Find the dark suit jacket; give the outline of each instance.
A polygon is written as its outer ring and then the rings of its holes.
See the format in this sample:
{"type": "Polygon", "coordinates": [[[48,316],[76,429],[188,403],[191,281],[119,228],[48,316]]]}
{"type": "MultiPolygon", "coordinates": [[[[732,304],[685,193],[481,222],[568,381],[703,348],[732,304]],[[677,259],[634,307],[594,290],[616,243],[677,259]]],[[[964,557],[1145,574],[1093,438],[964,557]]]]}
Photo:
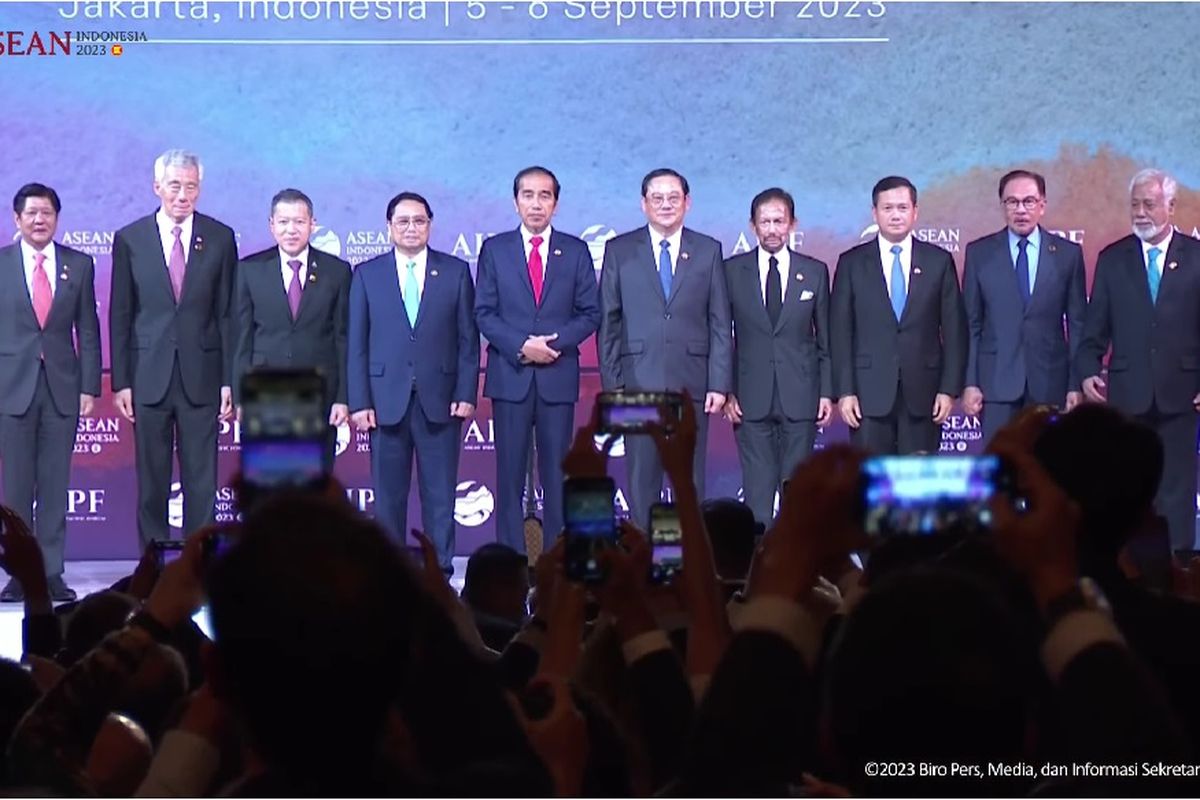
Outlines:
{"type": "Polygon", "coordinates": [[[1112,352],[1108,367],[1108,403],[1129,414],[1148,413],[1153,402],[1162,413],[1175,414],[1192,411],[1192,399],[1200,390],[1200,243],[1176,230],[1161,265],[1163,272],[1157,304],[1152,304],[1140,241],[1132,234],[1106,247],[1098,257],[1084,337],[1077,355],[1077,373],[1083,378],[1100,374],[1102,359],[1111,342],[1112,352]]]}
{"type": "Polygon", "coordinates": [[[607,241],[600,283],[602,313],[598,341],[602,386],[607,391],[621,389],[655,391],[688,389],[695,401],[702,402],[707,391],[727,393],[732,389],[732,354],[731,319],[720,242],[684,227],[669,299],[664,296],[647,226],[607,241]]]}
{"type": "Polygon", "coordinates": [[[48,385],[56,408],[63,415],[79,414],[79,394],[99,396],[101,388],[101,360],[99,327],[94,290],[94,267],[92,257],[59,244],[54,244],[57,275],[49,277],[55,284],[53,301],[44,331],[38,325],[26,281],[21,246],[19,242],[0,249],[0,388],[0,413],[19,416],[29,410],[36,389],[40,360],[43,356],[48,385]],[[77,354],[74,341],[77,335],[79,347],[77,354]]]}
{"type": "Polygon", "coordinates": [[[474,320],[474,288],[466,261],[429,248],[423,290],[415,326],[409,324],[402,297],[394,251],[389,251],[356,267],[351,281],[348,362],[348,395],[351,412],[374,408],[379,425],[398,425],[407,412],[414,381],[420,405],[431,422],[448,423],[451,402],[477,402],[479,362],[479,335],[474,320]]]}
{"type": "Polygon", "coordinates": [[[901,320],[897,324],[888,294],[877,242],[874,238],[840,255],[834,279],[831,304],[834,387],[838,396],[857,395],[864,416],[886,416],[895,402],[897,386],[901,386],[910,415],[930,416],[936,393],[958,396],[962,391],[967,355],[967,325],[955,267],[951,256],[940,248],[914,239],[907,301],[901,320]]]}
{"type": "Polygon", "coordinates": [[[1009,243],[1008,228],[967,244],[962,290],[970,329],[966,385],[979,387],[988,401],[1015,402],[1028,391],[1031,402],[1061,405],[1068,391],[1079,391],[1081,379],[1072,364],[1082,338],[1087,304],[1083,256],[1080,246],[1040,228],[1037,270],[1029,306],[1023,308],[1009,243]],[[1063,316],[1067,319],[1068,334],[1064,340],[1063,316]]]}
{"type": "Polygon", "coordinates": [[[132,387],[135,403],[150,404],[161,401],[168,389],[177,355],[184,391],[194,404],[217,404],[220,386],[233,386],[232,286],[238,253],[232,229],[211,217],[195,212],[186,270],[180,301],[176,305],[154,212],[117,231],[113,242],[110,314],[111,379],[113,392],[132,387]]]}
{"type": "Polygon", "coordinates": [[[771,412],[773,385],[777,383],[783,410],[789,419],[815,419],[819,397],[833,398],[829,345],[829,284],[826,264],[790,250],[790,269],[778,324],[773,326],[767,313],[760,283],[758,260],[758,248],[725,261],[725,268],[735,334],[735,391],[745,419],[761,420],[771,412]]]}
{"type": "Polygon", "coordinates": [[[240,403],[240,377],[252,367],[316,367],[325,376],[327,405],[347,402],[346,362],[349,309],[350,266],[347,262],[310,247],[308,253],[307,275],[297,319],[293,321],[283,283],[280,250],[275,247],[250,256],[239,263],[235,283],[235,299],[238,331],[233,390],[235,400],[240,403]]]}
{"type": "Polygon", "coordinates": [[[520,230],[501,233],[485,241],[479,253],[476,280],[475,319],[481,333],[489,340],[484,396],[515,403],[529,397],[531,383],[542,400],[554,403],[576,403],[579,393],[579,346],[598,329],[600,315],[599,294],[592,261],[587,245],[579,238],[551,229],[540,305],[535,303],[520,230]],[[562,353],[555,362],[543,365],[520,362],[520,349],[529,335],[559,334],[550,346],[562,353]]]}

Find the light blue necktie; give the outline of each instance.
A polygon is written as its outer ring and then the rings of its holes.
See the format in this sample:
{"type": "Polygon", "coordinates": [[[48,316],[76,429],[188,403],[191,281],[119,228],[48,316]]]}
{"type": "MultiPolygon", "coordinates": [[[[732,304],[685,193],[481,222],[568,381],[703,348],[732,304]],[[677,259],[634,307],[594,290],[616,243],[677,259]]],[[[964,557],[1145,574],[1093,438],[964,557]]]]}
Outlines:
{"type": "Polygon", "coordinates": [[[893,245],[890,249],[894,256],[891,272],[891,303],[897,322],[901,319],[906,303],[907,293],[900,256],[903,248],[899,245],[893,245]]]}
{"type": "Polygon", "coordinates": [[[407,264],[407,274],[404,289],[404,303],[408,319],[411,327],[415,328],[420,302],[419,286],[415,271],[416,263],[410,260],[407,264]]]}
{"type": "Polygon", "coordinates": [[[1158,264],[1158,259],[1162,252],[1160,248],[1154,247],[1149,249],[1148,277],[1149,286],[1152,302],[1156,303],[1161,281],[1161,276],[1158,264]]]}
{"type": "Polygon", "coordinates": [[[659,269],[659,275],[665,299],[669,299],[672,281],[672,273],[670,253],[669,250],[670,244],[668,240],[664,239],[660,242],[659,269]]]}

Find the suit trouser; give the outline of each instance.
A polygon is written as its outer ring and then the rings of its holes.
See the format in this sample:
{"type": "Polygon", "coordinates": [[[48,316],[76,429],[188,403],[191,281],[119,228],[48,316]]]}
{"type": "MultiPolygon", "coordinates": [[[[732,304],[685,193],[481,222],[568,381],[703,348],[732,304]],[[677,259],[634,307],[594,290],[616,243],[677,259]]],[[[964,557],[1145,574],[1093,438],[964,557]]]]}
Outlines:
{"type": "Polygon", "coordinates": [[[1176,414],[1164,414],[1153,405],[1149,413],[1135,416],[1138,420],[1153,427],[1161,439],[1164,451],[1164,470],[1155,501],[1157,512],[1167,519],[1172,549],[1193,549],[1195,544],[1197,475],[1197,437],[1200,426],[1200,415],[1193,411],[1176,414]]]}
{"type": "Polygon", "coordinates": [[[444,423],[429,421],[414,388],[404,417],[396,424],[378,426],[370,431],[372,474],[375,487],[375,516],[400,547],[405,545],[407,533],[408,506],[414,452],[419,472],[418,481],[423,531],[434,543],[442,570],[451,571],[455,545],[455,521],[453,515],[461,440],[462,419],[454,418],[444,423]]]}
{"type": "Polygon", "coordinates": [[[47,577],[62,575],[66,530],[67,499],[71,462],[79,414],[63,415],[54,403],[46,378],[44,365],[39,364],[35,393],[29,409],[23,415],[0,415],[0,452],[3,456],[3,473],[5,504],[13,509],[35,534],[41,548],[47,577]],[[34,505],[36,498],[36,520],[34,505]]]}
{"type": "MultiPolygon", "coordinates": [[[[628,473],[629,503],[632,520],[645,530],[649,530],[649,510],[651,505],[661,500],[664,471],[654,439],[648,435],[624,435],[624,442],[628,473]]],[[[699,499],[703,500],[705,496],[705,469],[708,427],[708,416],[704,413],[703,403],[694,403],[697,425],[697,439],[693,465],[693,478],[699,499]]]]}
{"type": "Polygon", "coordinates": [[[792,420],[783,411],[777,383],[775,381],[771,409],[764,418],[757,420],[746,419],[733,427],[743,474],[744,502],[753,511],[757,521],[769,528],[774,518],[774,500],[784,481],[788,480],[798,466],[812,451],[816,436],[815,418],[792,420]]]}
{"type": "Polygon", "coordinates": [[[213,387],[212,402],[196,404],[188,396],[183,386],[177,355],[168,388],[161,401],[151,404],[139,403],[138,388],[134,387],[136,461],[138,482],[138,531],[143,552],[150,541],[177,538],[172,536],[168,520],[168,499],[171,488],[172,457],[178,447],[179,474],[183,498],[183,527],[180,535],[185,536],[214,522],[217,475],[217,443],[219,402],[217,388],[213,387]]]}
{"type": "Polygon", "coordinates": [[[864,415],[857,430],[851,429],[851,442],[875,454],[882,455],[923,453],[938,454],[940,446],[940,427],[932,421],[933,402],[931,397],[927,410],[920,416],[912,415],[904,399],[902,383],[897,385],[895,400],[888,415],[877,417],[864,415]]]}
{"type": "Polygon", "coordinates": [[[543,533],[548,532],[551,539],[556,538],[563,528],[563,476],[562,463],[572,441],[575,403],[549,403],[539,396],[535,385],[531,383],[529,395],[522,401],[512,402],[493,399],[492,403],[494,423],[497,472],[497,540],[521,553],[525,552],[522,500],[529,457],[531,433],[536,437],[538,472],[543,491],[543,533]]]}
{"type": "Polygon", "coordinates": [[[1001,402],[989,401],[985,399],[981,415],[982,443],[985,447],[989,444],[996,432],[1006,426],[1012,418],[1024,410],[1036,404],[1027,391],[1020,398],[1011,402],[1001,402]]]}

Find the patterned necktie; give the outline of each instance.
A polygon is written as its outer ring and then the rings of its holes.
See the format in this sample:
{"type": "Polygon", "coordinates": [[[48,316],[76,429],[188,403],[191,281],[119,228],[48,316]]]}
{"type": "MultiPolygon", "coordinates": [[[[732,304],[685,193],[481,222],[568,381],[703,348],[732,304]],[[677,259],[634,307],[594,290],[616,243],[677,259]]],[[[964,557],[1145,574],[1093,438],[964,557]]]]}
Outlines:
{"type": "Polygon", "coordinates": [[[1161,248],[1153,247],[1148,250],[1148,281],[1152,302],[1156,303],[1159,291],[1161,280],[1161,275],[1157,260],[1162,253],[1161,248]]]}
{"type": "Polygon", "coordinates": [[[893,263],[891,267],[891,303],[897,322],[901,319],[905,307],[907,296],[907,290],[904,279],[904,274],[900,256],[903,248],[899,245],[893,245],[890,249],[894,256],[893,263]]]}
{"type": "Polygon", "coordinates": [[[172,228],[174,240],[168,264],[168,270],[175,300],[178,304],[181,297],[186,265],[184,251],[181,239],[182,227],[177,225],[172,228]]]}
{"type": "Polygon", "coordinates": [[[544,275],[543,263],[539,248],[543,241],[543,237],[535,236],[530,238],[531,248],[528,264],[528,270],[532,285],[535,300],[535,304],[540,304],[542,294],[544,275]]]}
{"type": "Polygon", "coordinates": [[[404,289],[404,303],[410,327],[415,328],[420,302],[420,291],[415,269],[417,264],[413,261],[409,261],[406,266],[407,272],[404,289]]]}
{"type": "Polygon", "coordinates": [[[1028,306],[1031,296],[1030,273],[1027,249],[1029,243],[1027,238],[1021,237],[1018,241],[1018,252],[1016,262],[1016,274],[1020,296],[1024,307],[1028,306]]]}
{"type": "Polygon", "coordinates": [[[769,266],[766,279],[765,304],[772,326],[777,325],[779,320],[782,308],[782,286],[778,268],[778,259],[772,255],[769,259],[769,266]]]}
{"type": "Polygon", "coordinates": [[[303,285],[300,274],[300,270],[302,266],[302,262],[297,259],[292,259],[287,262],[292,271],[292,277],[287,292],[287,299],[293,321],[297,319],[301,302],[303,289],[303,285]]]}
{"type": "Polygon", "coordinates": [[[32,283],[32,304],[39,327],[44,329],[49,315],[53,299],[52,288],[44,266],[46,256],[42,253],[34,253],[35,266],[32,283]]]}
{"type": "Polygon", "coordinates": [[[664,298],[669,299],[672,282],[672,273],[670,252],[669,250],[670,244],[668,240],[664,239],[660,243],[659,266],[659,272],[660,280],[664,294],[664,298]]]}

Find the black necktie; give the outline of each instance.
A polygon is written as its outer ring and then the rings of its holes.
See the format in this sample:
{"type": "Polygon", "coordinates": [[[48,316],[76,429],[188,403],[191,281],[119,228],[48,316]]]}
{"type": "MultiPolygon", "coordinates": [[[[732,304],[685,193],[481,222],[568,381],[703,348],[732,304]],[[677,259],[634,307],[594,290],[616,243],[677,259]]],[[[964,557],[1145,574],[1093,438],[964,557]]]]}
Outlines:
{"type": "Polygon", "coordinates": [[[769,259],[769,267],[766,280],[766,289],[765,304],[772,326],[777,325],[782,309],[782,288],[778,268],[778,259],[772,255],[769,259]]]}
{"type": "Polygon", "coordinates": [[[1029,263],[1027,249],[1029,243],[1027,238],[1021,237],[1018,241],[1018,252],[1015,266],[1019,292],[1024,307],[1028,306],[1031,296],[1029,263]]]}

